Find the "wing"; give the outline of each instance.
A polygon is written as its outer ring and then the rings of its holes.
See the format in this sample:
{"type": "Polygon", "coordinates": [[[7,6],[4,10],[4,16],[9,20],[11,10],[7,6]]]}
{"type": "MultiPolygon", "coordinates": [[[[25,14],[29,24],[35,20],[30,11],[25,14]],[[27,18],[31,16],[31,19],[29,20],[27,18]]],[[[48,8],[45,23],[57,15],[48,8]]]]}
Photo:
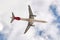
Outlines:
{"type": "Polygon", "coordinates": [[[29,14],[29,18],[34,19],[34,18],[30,5],[28,5],[29,14]]]}
{"type": "MultiPolygon", "coordinates": [[[[30,5],[28,5],[29,15],[29,19],[34,19],[34,16],[31,9],[30,5]]],[[[32,22],[28,22],[28,25],[24,33],[24,34],[28,31],[30,27],[34,25],[31,25],[34,23],[32,22]]]]}
{"type": "Polygon", "coordinates": [[[24,34],[27,32],[33,23],[31,22],[29,22],[27,28],[25,30],[24,34]]]}

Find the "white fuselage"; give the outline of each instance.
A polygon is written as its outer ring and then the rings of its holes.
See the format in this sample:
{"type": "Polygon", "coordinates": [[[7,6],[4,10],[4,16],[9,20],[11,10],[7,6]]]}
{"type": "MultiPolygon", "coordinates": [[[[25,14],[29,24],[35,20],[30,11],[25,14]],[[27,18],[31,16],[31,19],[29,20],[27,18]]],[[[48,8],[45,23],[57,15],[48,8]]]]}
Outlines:
{"type": "Polygon", "coordinates": [[[30,19],[26,18],[22,18],[20,19],[24,21],[35,22],[39,22],[46,23],[46,21],[40,20],[30,19]]]}

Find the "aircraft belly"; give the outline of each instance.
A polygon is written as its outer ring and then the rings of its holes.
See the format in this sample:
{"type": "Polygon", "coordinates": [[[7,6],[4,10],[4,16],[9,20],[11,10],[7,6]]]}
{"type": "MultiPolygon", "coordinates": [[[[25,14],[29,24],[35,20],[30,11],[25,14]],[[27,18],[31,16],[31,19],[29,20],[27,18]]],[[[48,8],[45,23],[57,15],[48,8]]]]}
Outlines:
{"type": "Polygon", "coordinates": [[[26,21],[30,21],[26,18],[21,18],[21,20],[26,21]]]}
{"type": "Polygon", "coordinates": [[[21,18],[21,20],[26,21],[33,22],[34,19],[33,19],[21,18]]]}
{"type": "Polygon", "coordinates": [[[39,22],[46,23],[46,21],[40,20],[34,20],[35,22],[39,22]]]}
{"type": "Polygon", "coordinates": [[[37,20],[25,18],[20,19],[24,21],[35,22],[41,22],[46,23],[46,21],[41,20],[37,20]]]}
{"type": "Polygon", "coordinates": [[[29,19],[29,22],[34,22],[34,19],[29,19]]]}

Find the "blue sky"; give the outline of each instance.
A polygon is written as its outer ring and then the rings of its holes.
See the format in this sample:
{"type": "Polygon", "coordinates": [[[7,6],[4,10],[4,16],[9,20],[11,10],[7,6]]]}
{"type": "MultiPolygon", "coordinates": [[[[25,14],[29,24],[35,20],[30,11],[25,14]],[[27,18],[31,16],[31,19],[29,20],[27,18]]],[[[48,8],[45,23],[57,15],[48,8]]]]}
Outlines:
{"type": "Polygon", "coordinates": [[[60,29],[60,24],[59,26],[60,22],[60,15],[58,13],[57,9],[57,5],[54,4],[53,6],[51,3],[50,7],[50,11],[51,10],[53,15],[54,15],[56,19],[55,18],[54,22],[58,23],[57,28],[60,29]]]}

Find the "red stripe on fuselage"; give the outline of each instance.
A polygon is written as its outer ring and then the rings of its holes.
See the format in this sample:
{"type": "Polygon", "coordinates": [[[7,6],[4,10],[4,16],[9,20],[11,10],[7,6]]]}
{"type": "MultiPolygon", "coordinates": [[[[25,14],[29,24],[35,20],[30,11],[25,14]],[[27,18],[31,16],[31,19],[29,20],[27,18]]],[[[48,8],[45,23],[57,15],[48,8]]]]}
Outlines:
{"type": "Polygon", "coordinates": [[[22,20],[21,19],[20,17],[14,17],[14,19],[18,20],[22,20]]]}

